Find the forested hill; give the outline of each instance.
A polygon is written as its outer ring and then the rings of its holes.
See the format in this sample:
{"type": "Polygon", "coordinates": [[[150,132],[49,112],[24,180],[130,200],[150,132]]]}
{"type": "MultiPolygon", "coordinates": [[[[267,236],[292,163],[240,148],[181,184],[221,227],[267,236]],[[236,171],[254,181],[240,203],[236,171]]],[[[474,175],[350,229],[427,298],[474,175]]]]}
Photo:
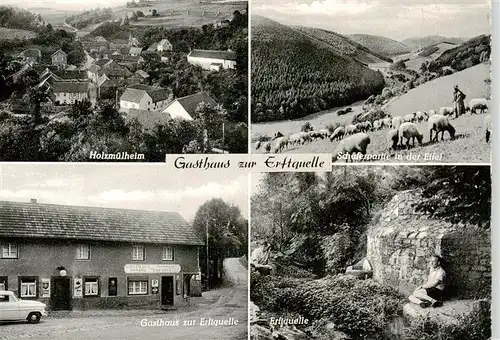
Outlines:
{"type": "Polygon", "coordinates": [[[19,29],[37,31],[42,25],[42,20],[41,16],[26,10],[14,7],[8,6],[0,6],[0,27],[15,29],[19,29]]]}
{"type": "Polygon", "coordinates": [[[424,48],[431,45],[435,45],[443,42],[447,42],[459,45],[467,40],[463,38],[457,38],[438,36],[427,36],[423,37],[415,37],[406,39],[401,41],[401,43],[407,46],[413,50],[420,48],[424,48]]]}
{"type": "Polygon", "coordinates": [[[375,52],[382,55],[389,56],[397,55],[406,53],[411,52],[409,47],[399,42],[385,37],[373,35],[361,34],[353,34],[348,36],[350,39],[375,52]]]}
{"type": "Polygon", "coordinates": [[[345,105],[366,98],[372,94],[381,91],[384,85],[384,80],[382,74],[369,69],[351,56],[340,53],[338,49],[319,39],[309,36],[294,28],[283,25],[263,17],[252,16],[252,122],[272,121],[298,118],[313,113],[338,106],[345,105]]]}
{"type": "Polygon", "coordinates": [[[295,27],[293,28],[308,36],[312,39],[320,41],[328,45],[333,49],[340,54],[349,56],[363,63],[377,63],[382,61],[393,62],[392,59],[373,51],[343,35],[330,31],[322,29],[305,27],[295,27]]]}

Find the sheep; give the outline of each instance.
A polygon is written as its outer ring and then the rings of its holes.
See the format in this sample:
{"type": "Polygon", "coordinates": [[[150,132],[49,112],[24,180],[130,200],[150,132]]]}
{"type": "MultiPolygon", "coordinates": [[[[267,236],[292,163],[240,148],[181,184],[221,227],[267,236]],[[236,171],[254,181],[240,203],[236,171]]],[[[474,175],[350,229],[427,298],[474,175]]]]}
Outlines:
{"type": "Polygon", "coordinates": [[[374,120],[373,123],[373,130],[376,130],[374,131],[381,129],[381,124],[380,120],[374,120]]]}
{"type": "Polygon", "coordinates": [[[391,148],[395,150],[397,147],[399,140],[399,133],[398,129],[390,129],[387,136],[388,138],[389,149],[391,149],[391,148]]]}
{"type": "Polygon", "coordinates": [[[441,141],[444,139],[444,131],[448,131],[451,139],[455,139],[455,130],[453,126],[449,122],[448,118],[443,115],[434,115],[429,118],[428,123],[428,128],[430,132],[430,141],[438,141],[438,135],[441,131],[442,135],[441,141]],[[433,139],[433,131],[437,132],[436,133],[433,139]]]}
{"type": "Polygon", "coordinates": [[[355,124],[357,131],[364,131],[364,126],[362,122],[358,122],[360,123],[355,124]]]}
{"type": "Polygon", "coordinates": [[[492,124],[492,117],[491,115],[487,115],[484,119],[483,126],[484,124],[485,130],[485,137],[487,144],[489,141],[491,136],[492,124]]]}
{"type": "Polygon", "coordinates": [[[318,138],[324,139],[323,138],[325,137],[318,131],[316,131],[312,130],[314,131],[309,131],[308,134],[311,138],[313,140],[317,139],[318,138]]]}
{"type": "Polygon", "coordinates": [[[307,142],[311,142],[312,140],[311,135],[310,137],[309,133],[305,132],[300,132],[301,135],[300,140],[302,145],[306,143],[307,142]]]}
{"type": "Polygon", "coordinates": [[[488,110],[488,104],[486,99],[484,98],[476,98],[470,100],[469,105],[471,113],[476,113],[476,110],[480,110],[482,114],[485,110],[488,110]]]}
{"type": "Polygon", "coordinates": [[[348,107],[344,109],[345,113],[348,113],[353,111],[352,107],[348,107]]]}
{"type": "Polygon", "coordinates": [[[405,122],[404,121],[402,116],[397,116],[392,118],[391,127],[394,129],[399,129],[400,125],[405,122]]]}
{"type": "Polygon", "coordinates": [[[415,113],[409,113],[411,114],[406,114],[403,118],[404,122],[415,122],[415,113]]]}
{"type": "Polygon", "coordinates": [[[330,136],[330,141],[337,140],[339,140],[343,138],[345,134],[345,127],[341,126],[338,126],[330,136]]]}
{"type": "Polygon", "coordinates": [[[373,129],[372,124],[370,121],[366,121],[362,124],[364,125],[365,132],[367,131],[371,131],[373,129]]]}
{"type": "MultiPolygon", "coordinates": [[[[360,153],[365,156],[367,148],[370,143],[370,137],[365,133],[357,133],[349,137],[340,141],[334,150],[332,158],[332,162],[334,162],[338,159],[340,155],[344,154],[348,154],[350,155],[355,154],[360,152],[360,153]]],[[[350,156],[346,161],[353,160],[350,156]]]]}
{"type": "Polygon", "coordinates": [[[272,140],[276,140],[275,139],[285,136],[279,131],[275,132],[272,138],[272,140]]]}
{"type": "Polygon", "coordinates": [[[429,117],[436,114],[435,110],[431,110],[433,109],[429,110],[427,116],[429,117]]]}
{"type": "Polygon", "coordinates": [[[282,152],[288,145],[288,141],[289,143],[288,137],[286,137],[282,136],[284,137],[279,137],[279,138],[275,140],[275,144],[274,146],[273,153],[275,153],[282,152]]]}
{"type": "Polygon", "coordinates": [[[423,111],[417,111],[415,114],[415,120],[419,122],[425,121],[428,120],[428,116],[427,112],[423,111]]]}
{"type": "Polygon", "coordinates": [[[418,130],[415,124],[411,122],[404,122],[399,128],[399,132],[400,144],[403,145],[403,138],[406,138],[406,144],[407,148],[409,148],[410,138],[412,141],[413,146],[415,146],[415,139],[417,139],[419,144],[421,145],[422,144],[423,136],[418,130]]]}
{"type": "Polygon", "coordinates": [[[302,140],[302,136],[303,132],[298,132],[300,133],[295,133],[291,135],[290,134],[289,140],[289,144],[294,145],[295,145],[300,142],[301,144],[302,140]]]}
{"type": "Polygon", "coordinates": [[[322,139],[326,138],[327,137],[331,134],[330,133],[328,129],[323,129],[319,130],[319,133],[323,136],[322,139]]]}
{"type": "Polygon", "coordinates": [[[383,119],[383,123],[385,127],[390,128],[392,119],[389,117],[383,119]]]}
{"type": "Polygon", "coordinates": [[[454,114],[454,108],[452,107],[441,107],[438,112],[439,115],[448,116],[448,115],[451,116],[454,114]]]}
{"type": "Polygon", "coordinates": [[[356,126],[352,124],[345,126],[345,133],[346,135],[350,135],[354,134],[358,132],[358,130],[356,126]]]}
{"type": "Polygon", "coordinates": [[[263,142],[258,141],[256,146],[256,150],[260,148],[261,148],[267,153],[269,153],[271,148],[271,141],[263,142]]]}

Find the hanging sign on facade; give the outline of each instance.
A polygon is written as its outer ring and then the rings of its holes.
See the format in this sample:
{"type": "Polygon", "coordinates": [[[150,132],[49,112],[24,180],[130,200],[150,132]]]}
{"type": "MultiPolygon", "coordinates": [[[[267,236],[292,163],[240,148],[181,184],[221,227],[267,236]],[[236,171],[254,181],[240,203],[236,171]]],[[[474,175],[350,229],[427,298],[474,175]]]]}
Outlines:
{"type": "Polygon", "coordinates": [[[124,269],[125,273],[130,274],[144,274],[165,273],[179,273],[181,270],[181,266],[177,264],[125,264],[124,269]]]}
{"type": "Polygon", "coordinates": [[[41,297],[46,298],[50,297],[50,287],[51,289],[50,282],[50,278],[42,278],[41,281],[42,284],[41,297]]]}
{"type": "Polygon", "coordinates": [[[78,298],[84,297],[83,296],[83,282],[82,278],[78,277],[74,278],[74,292],[73,297],[78,298]]]}

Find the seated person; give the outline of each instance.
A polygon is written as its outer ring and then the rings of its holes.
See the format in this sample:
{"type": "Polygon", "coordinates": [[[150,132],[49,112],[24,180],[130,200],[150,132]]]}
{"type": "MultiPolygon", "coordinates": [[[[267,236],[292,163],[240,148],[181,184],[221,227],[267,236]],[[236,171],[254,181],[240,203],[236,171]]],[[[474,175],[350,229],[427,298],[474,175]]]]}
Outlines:
{"type": "Polygon", "coordinates": [[[270,244],[265,240],[262,245],[254,250],[251,254],[250,261],[250,266],[256,270],[263,275],[267,275],[271,273],[272,267],[271,265],[267,265],[270,257],[270,244]]]}
{"type": "Polygon", "coordinates": [[[409,296],[409,300],[414,303],[419,305],[424,308],[429,306],[436,307],[442,305],[442,301],[444,286],[445,272],[441,266],[442,260],[440,256],[435,255],[431,259],[430,266],[431,266],[427,282],[424,284],[416,288],[412,295],[409,296]]]}

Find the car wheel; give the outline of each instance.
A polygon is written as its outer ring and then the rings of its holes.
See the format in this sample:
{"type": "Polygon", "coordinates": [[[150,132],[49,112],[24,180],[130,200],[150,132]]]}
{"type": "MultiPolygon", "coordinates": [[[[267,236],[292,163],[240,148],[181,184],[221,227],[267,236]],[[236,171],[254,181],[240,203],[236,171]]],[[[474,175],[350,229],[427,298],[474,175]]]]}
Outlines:
{"type": "Polygon", "coordinates": [[[29,314],[27,319],[29,323],[34,324],[38,323],[40,321],[41,315],[42,314],[35,312],[33,312],[29,314]]]}

